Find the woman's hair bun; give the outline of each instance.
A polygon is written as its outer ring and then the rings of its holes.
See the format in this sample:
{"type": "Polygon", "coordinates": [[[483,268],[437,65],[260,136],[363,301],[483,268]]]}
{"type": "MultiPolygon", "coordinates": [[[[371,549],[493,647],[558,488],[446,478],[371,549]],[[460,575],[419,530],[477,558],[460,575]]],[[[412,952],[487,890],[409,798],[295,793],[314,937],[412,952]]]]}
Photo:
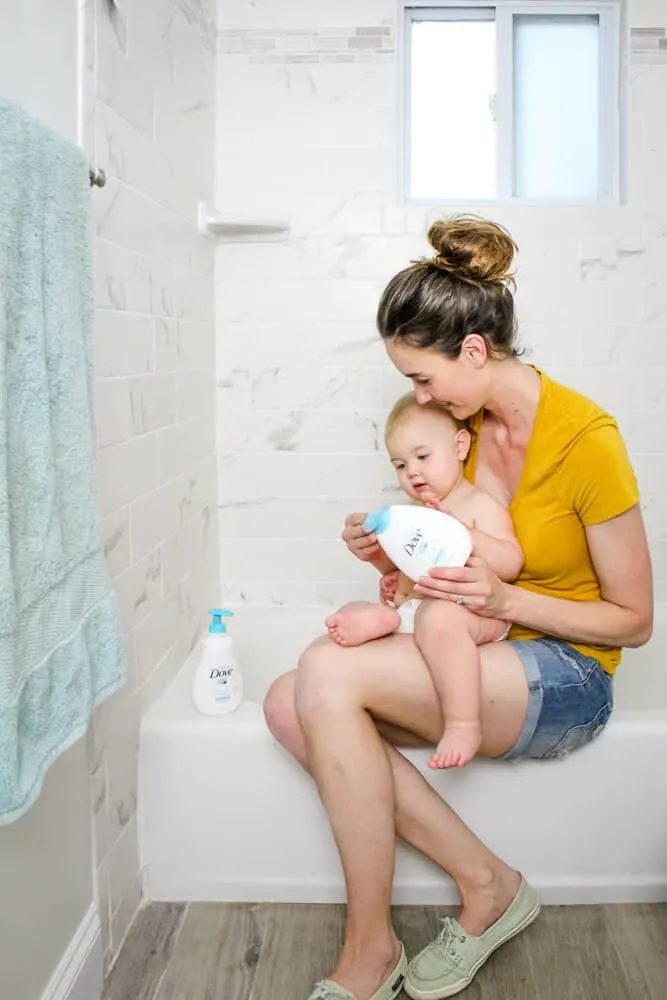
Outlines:
{"type": "Polygon", "coordinates": [[[498,224],[471,216],[461,216],[456,218],[439,220],[431,225],[428,232],[428,239],[437,256],[427,262],[462,280],[475,283],[512,281],[510,270],[517,247],[508,232],[498,224]]]}

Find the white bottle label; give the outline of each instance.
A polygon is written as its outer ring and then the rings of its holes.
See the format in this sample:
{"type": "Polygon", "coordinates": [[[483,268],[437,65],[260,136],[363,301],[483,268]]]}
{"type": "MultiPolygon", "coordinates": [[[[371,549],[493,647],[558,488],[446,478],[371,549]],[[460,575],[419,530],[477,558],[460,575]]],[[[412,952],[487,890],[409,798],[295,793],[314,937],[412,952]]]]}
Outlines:
{"type": "Polygon", "coordinates": [[[438,511],[403,505],[395,505],[390,508],[391,515],[387,528],[378,533],[378,541],[398,568],[413,581],[422,576],[426,576],[431,568],[438,565],[453,566],[465,565],[472,547],[469,533],[463,524],[450,516],[438,511]]]}
{"type": "Polygon", "coordinates": [[[216,703],[222,703],[230,700],[234,693],[233,685],[234,673],[234,667],[230,665],[212,668],[209,673],[209,678],[214,684],[215,688],[215,692],[214,696],[216,703]]]}
{"type": "Polygon", "coordinates": [[[414,556],[415,551],[419,549],[420,540],[422,539],[423,533],[421,529],[417,528],[413,536],[403,547],[405,553],[410,557],[414,556]]]}

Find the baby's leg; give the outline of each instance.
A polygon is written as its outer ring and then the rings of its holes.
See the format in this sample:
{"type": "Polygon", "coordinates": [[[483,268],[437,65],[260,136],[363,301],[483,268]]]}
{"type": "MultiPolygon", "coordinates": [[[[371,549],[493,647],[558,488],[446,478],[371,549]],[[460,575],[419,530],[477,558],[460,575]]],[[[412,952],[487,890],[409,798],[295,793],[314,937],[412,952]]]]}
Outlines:
{"type": "Polygon", "coordinates": [[[480,617],[461,606],[441,600],[424,600],[416,616],[415,640],[429,668],[441,703],[445,726],[443,735],[429,763],[433,769],[464,765],[474,757],[481,743],[480,711],[480,662],[478,645],[494,641],[502,636],[506,627],[504,622],[480,617]]]}
{"type": "Polygon", "coordinates": [[[354,602],[346,605],[325,620],[325,625],[331,638],[342,646],[355,646],[391,634],[400,625],[400,616],[395,608],[368,602],[354,602]]]}

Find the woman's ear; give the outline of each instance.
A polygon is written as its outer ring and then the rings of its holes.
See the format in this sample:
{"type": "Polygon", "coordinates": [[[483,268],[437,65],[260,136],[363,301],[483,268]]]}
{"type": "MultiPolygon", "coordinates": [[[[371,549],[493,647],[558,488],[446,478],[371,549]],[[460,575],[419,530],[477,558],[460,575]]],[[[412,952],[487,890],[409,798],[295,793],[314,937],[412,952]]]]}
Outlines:
{"type": "Polygon", "coordinates": [[[464,428],[460,428],[456,434],[455,441],[457,457],[459,461],[463,462],[467,457],[471,446],[472,438],[471,432],[464,428]]]}
{"type": "Polygon", "coordinates": [[[476,368],[481,368],[486,364],[489,354],[488,347],[485,339],[481,334],[474,333],[466,336],[462,342],[460,355],[476,368]]]}

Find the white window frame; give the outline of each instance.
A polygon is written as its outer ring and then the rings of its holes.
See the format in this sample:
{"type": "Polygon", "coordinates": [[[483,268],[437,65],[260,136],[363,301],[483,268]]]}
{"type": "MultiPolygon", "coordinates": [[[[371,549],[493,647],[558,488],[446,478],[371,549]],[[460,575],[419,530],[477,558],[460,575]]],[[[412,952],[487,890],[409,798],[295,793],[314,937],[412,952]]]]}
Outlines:
{"type": "Polygon", "coordinates": [[[625,92],[625,46],[620,43],[627,33],[623,17],[622,0],[494,0],[399,0],[398,35],[398,73],[400,146],[399,159],[399,199],[402,203],[429,205],[526,205],[591,206],[622,202],[624,193],[624,166],[621,153],[625,92]],[[600,96],[599,195],[590,199],[555,198],[525,199],[513,195],[513,157],[515,140],[513,122],[513,17],[517,14],[596,15],[599,19],[599,90],[600,96]],[[421,20],[455,20],[463,12],[471,19],[487,19],[489,10],[495,11],[497,43],[497,86],[495,113],[498,130],[498,197],[491,199],[480,198],[462,199],[424,199],[411,197],[409,193],[411,84],[411,23],[421,20]]]}

